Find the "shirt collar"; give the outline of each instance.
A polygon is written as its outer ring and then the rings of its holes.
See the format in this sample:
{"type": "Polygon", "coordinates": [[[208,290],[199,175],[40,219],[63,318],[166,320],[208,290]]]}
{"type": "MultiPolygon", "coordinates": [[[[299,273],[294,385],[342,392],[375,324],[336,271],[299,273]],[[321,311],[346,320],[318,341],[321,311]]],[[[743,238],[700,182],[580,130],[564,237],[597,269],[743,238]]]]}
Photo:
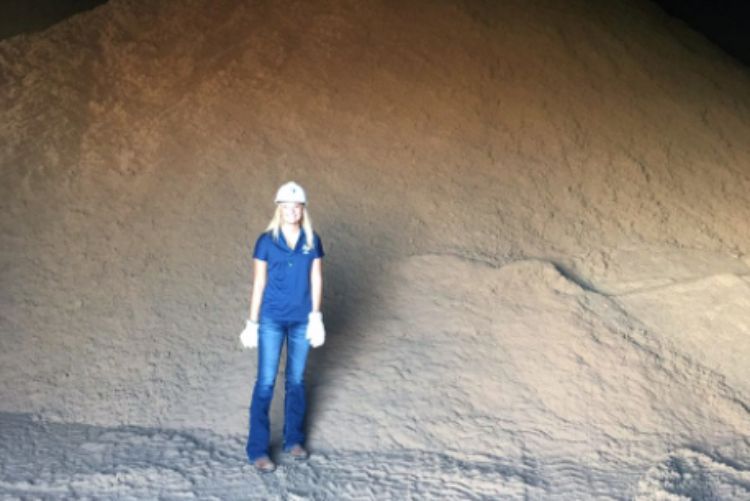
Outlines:
{"type": "Polygon", "coordinates": [[[290,251],[295,252],[300,249],[303,244],[306,240],[305,239],[305,232],[303,228],[300,228],[300,233],[297,239],[296,245],[294,249],[289,246],[283,233],[283,231],[279,230],[280,236],[280,242],[283,242],[283,246],[290,251]]]}

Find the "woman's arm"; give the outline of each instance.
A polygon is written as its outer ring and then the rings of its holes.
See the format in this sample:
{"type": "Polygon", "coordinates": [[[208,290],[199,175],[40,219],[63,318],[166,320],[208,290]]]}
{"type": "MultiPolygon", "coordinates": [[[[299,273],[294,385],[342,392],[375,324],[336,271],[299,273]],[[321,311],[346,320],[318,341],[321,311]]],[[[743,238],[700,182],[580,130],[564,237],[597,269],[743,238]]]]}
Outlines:
{"type": "Polygon", "coordinates": [[[258,322],[258,317],[264,290],[266,285],[267,275],[267,262],[259,259],[254,259],[253,284],[249,319],[254,322],[258,322]]]}
{"type": "Polygon", "coordinates": [[[322,258],[317,258],[312,261],[311,278],[310,276],[311,285],[312,312],[316,312],[320,311],[322,296],[322,258]]]}

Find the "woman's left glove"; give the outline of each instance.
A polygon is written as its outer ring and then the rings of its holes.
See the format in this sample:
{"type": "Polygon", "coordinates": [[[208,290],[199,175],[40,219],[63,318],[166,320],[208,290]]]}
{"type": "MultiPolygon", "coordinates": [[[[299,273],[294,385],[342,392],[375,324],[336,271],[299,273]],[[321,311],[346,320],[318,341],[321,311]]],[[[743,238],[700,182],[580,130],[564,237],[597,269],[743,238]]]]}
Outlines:
{"type": "Polygon", "coordinates": [[[240,340],[244,348],[256,348],[258,344],[258,323],[248,319],[245,327],[240,336],[240,340]]]}
{"type": "Polygon", "coordinates": [[[306,337],[312,347],[315,348],[324,344],[325,338],[325,330],[322,318],[322,312],[310,312],[308,319],[308,324],[306,333],[306,337]]]}

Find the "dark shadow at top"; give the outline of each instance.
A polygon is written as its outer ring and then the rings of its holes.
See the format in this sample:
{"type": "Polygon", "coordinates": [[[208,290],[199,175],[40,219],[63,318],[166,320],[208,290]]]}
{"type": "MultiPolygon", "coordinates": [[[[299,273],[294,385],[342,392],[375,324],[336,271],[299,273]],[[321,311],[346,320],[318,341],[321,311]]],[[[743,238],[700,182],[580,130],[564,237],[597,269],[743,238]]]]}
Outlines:
{"type": "Polygon", "coordinates": [[[51,26],[76,13],[94,8],[105,3],[108,0],[4,0],[0,5],[0,40],[24,33],[39,31],[51,26]]]}

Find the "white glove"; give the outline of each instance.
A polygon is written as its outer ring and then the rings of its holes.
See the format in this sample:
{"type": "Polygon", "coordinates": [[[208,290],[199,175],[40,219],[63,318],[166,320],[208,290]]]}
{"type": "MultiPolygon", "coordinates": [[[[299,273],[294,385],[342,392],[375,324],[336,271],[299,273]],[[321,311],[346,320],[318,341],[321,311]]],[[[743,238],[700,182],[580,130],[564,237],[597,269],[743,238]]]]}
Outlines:
{"type": "Polygon", "coordinates": [[[308,324],[306,333],[306,337],[312,347],[315,348],[324,344],[325,338],[325,330],[322,318],[322,312],[310,312],[308,319],[308,324]]]}
{"type": "Polygon", "coordinates": [[[258,344],[258,323],[251,320],[247,320],[246,325],[240,336],[240,340],[244,348],[256,348],[258,344]]]}

